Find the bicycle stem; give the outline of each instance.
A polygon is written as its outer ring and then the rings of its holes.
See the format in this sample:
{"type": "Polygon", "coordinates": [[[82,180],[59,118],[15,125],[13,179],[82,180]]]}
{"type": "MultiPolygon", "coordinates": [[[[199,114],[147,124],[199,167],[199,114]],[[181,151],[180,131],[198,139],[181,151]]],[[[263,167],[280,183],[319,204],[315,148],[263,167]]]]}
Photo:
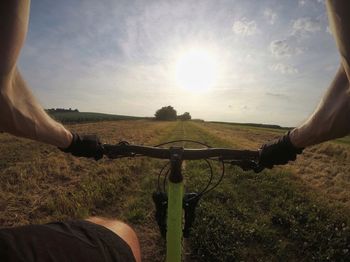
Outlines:
{"type": "Polygon", "coordinates": [[[179,183],[183,181],[183,178],[181,170],[182,164],[182,159],[183,151],[184,151],[183,147],[172,147],[168,150],[170,150],[170,155],[171,155],[170,159],[171,167],[171,171],[169,177],[169,181],[175,183],[179,183]]]}

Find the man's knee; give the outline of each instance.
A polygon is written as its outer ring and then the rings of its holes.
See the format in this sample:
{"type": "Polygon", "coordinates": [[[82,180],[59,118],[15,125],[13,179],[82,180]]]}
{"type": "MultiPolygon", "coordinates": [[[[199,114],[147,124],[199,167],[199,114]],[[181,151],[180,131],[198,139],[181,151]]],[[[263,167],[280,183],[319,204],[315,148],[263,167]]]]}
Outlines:
{"type": "Polygon", "coordinates": [[[107,228],[115,233],[125,241],[130,247],[134,255],[137,262],[141,261],[141,255],[139,242],[135,231],[128,225],[118,220],[110,219],[99,217],[91,217],[87,219],[85,219],[96,224],[98,224],[107,228]]]}

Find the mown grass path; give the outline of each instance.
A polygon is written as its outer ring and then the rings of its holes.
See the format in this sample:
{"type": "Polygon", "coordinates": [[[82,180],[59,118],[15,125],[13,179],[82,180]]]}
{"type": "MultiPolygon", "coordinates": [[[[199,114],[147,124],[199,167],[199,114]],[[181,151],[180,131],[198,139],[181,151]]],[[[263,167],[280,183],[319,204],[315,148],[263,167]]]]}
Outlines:
{"type": "MultiPolygon", "coordinates": [[[[203,198],[198,208],[196,221],[190,241],[194,259],[200,261],[338,261],[348,261],[350,245],[349,212],[337,206],[326,204],[323,198],[304,184],[302,180],[282,170],[264,172],[260,174],[229,168],[221,184],[203,198]]],[[[164,261],[164,241],[160,238],[154,218],[154,210],[151,195],[156,188],[157,174],[164,161],[145,159],[104,160],[97,162],[89,160],[73,158],[52,147],[2,134],[0,138],[2,145],[0,149],[1,180],[0,185],[0,221],[3,226],[9,226],[50,221],[59,219],[84,218],[90,215],[100,215],[122,219],[134,226],[140,238],[144,261],[164,261]]],[[[190,122],[167,123],[146,121],[122,121],[114,122],[75,125],[69,126],[73,130],[85,133],[97,133],[104,142],[113,143],[123,140],[150,145],[177,139],[189,139],[198,140],[213,146],[230,147],[256,147],[249,140],[249,135],[255,134],[262,139],[257,130],[246,133],[242,130],[236,131],[228,127],[221,128],[218,124],[214,128],[209,125],[190,122]]],[[[185,175],[186,191],[200,191],[206,184],[209,178],[205,161],[187,161],[185,175]]],[[[214,171],[219,174],[219,166],[214,164],[214,171]]],[[[180,143],[187,147],[196,145],[185,143],[180,143]]],[[[220,177],[215,175],[214,182],[220,177]]]]}

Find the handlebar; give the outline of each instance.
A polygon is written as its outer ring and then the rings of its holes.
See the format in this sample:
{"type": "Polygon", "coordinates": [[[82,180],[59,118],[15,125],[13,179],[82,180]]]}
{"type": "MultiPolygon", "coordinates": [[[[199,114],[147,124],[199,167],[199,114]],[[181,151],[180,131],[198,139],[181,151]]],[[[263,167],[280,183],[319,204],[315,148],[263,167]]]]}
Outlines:
{"type": "Polygon", "coordinates": [[[161,148],[157,147],[137,145],[133,145],[126,142],[121,142],[115,145],[104,144],[103,147],[104,154],[109,158],[114,159],[124,157],[144,156],[149,157],[161,159],[171,159],[175,155],[183,160],[191,160],[210,159],[227,160],[238,161],[242,160],[247,161],[258,161],[259,155],[259,151],[244,150],[240,150],[223,148],[212,148],[198,149],[178,147],[161,148]]]}

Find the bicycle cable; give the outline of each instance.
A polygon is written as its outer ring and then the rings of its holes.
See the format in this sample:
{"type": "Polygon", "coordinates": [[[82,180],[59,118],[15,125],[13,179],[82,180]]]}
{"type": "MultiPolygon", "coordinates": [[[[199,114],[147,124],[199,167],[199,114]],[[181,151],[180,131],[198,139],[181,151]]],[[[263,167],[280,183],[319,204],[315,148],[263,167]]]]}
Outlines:
{"type": "MultiPolygon", "coordinates": [[[[208,159],[203,159],[206,163],[210,171],[210,175],[209,180],[206,186],[194,197],[189,200],[193,200],[195,198],[196,198],[200,199],[203,195],[211,191],[217,187],[222,181],[225,173],[225,163],[228,163],[218,159],[214,161],[220,161],[222,165],[222,168],[221,175],[219,179],[214,185],[210,187],[212,183],[214,175],[214,173],[212,165],[209,161],[208,159]]],[[[166,183],[170,170],[169,166],[168,168],[170,162],[167,162],[161,169],[158,175],[157,188],[159,193],[161,189],[160,182],[160,178],[164,172],[163,185],[163,192],[167,191],[166,190],[166,183]]],[[[212,147],[202,142],[186,139],[179,139],[181,140],[176,140],[170,141],[153,146],[156,147],[160,147],[162,146],[180,142],[188,142],[198,144],[206,147],[207,148],[212,148],[212,147]]],[[[209,160],[213,160],[215,159],[211,159],[209,160]]]]}
{"type": "MultiPolygon", "coordinates": [[[[160,184],[160,179],[161,175],[165,169],[170,163],[171,162],[167,162],[161,169],[159,173],[158,173],[157,188],[159,193],[161,191],[160,184]]],[[[166,171],[169,172],[169,169],[166,171]]]]}
{"type": "Polygon", "coordinates": [[[155,147],[159,147],[170,144],[174,143],[183,142],[188,142],[196,144],[199,144],[208,148],[212,148],[212,147],[204,143],[198,141],[186,139],[179,139],[181,140],[176,140],[170,141],[153,146],[155,147]]]}

